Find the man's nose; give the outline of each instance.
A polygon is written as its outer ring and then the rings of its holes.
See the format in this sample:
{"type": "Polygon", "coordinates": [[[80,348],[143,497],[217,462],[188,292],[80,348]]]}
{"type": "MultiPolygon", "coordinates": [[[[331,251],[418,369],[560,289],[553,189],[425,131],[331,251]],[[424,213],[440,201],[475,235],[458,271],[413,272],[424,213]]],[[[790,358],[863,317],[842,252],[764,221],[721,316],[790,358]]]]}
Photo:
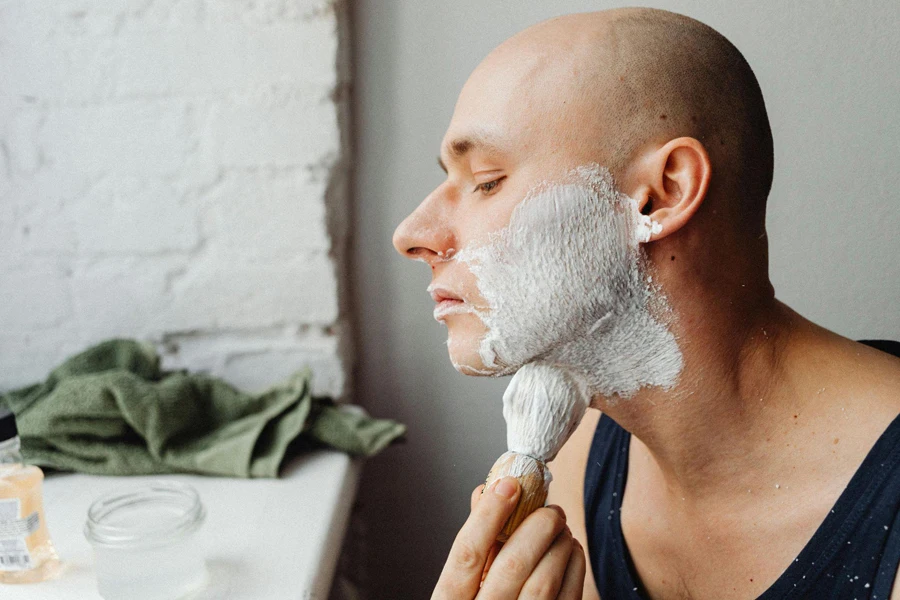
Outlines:
{"type": "Polygon", "coordinates": [[[447,214],[440,207],[441,200],[432,194],[421,203],[396,229],[393,236],[393,245],[400,254],[411,259],[421,259],[433,266],[435,262],[449,257],[454,249],[454,238],[447,214]]]}

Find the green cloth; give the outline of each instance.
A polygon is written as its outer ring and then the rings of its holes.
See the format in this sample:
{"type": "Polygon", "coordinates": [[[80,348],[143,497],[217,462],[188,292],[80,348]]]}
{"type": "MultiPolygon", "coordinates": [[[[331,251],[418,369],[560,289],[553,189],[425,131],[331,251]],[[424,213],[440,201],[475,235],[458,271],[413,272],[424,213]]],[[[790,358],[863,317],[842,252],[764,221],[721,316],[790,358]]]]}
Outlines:
{"type": "Polygon", "coordinates": [[[204,374],[161,370],[159,358],[152,345],[129,340],[107,340],[69,359],[52,371],[45,382],[0,394],[0,402],[15,413],[26,461],[45,467],[96,474],[117,475],[186,472],[239,477],[275,477],[287,452],[324,444],[357,455],[371,456],[405,433],[405,426],[394,421],[370,418],[357,407],[336,404],[329,399],[311,396],[309,371],[301,371],[271,389],[256,395],[244,393],[221,380],[204,374]]]}

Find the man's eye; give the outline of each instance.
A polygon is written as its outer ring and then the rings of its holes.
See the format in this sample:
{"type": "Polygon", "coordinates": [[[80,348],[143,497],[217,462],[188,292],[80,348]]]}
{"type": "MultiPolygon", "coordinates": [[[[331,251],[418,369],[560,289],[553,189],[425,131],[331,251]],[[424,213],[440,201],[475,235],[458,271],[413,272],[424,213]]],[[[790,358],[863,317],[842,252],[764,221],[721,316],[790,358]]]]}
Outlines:
{"type": "Polygon", "coordinates": [[[502,177],[495,180],[483,183],[476,185],[474,192],[475,191],[480,191],[486,194],[490,194],[498,187],[500,183],[506,177],[502,177]]]}

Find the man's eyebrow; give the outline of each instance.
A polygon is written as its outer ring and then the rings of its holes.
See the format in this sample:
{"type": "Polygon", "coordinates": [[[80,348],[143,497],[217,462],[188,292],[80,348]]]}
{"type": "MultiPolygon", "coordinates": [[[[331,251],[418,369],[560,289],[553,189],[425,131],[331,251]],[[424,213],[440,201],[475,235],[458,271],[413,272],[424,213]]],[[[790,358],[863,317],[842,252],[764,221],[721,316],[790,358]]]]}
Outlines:
{"type": "MultiPolygon", "coordinates": [[[[494,141],[495,137],[486,133],[475,133],[457,138],[451,141],[447,144],[448,152],[451,160],[457,161],[463,158],[470,152],[475,149],[496,154],[502,152],[498,143],[494,141]]],[[[440,154],[437,159],[439,165],[446,174],[447,171],[446,164],[440,154]]]]}

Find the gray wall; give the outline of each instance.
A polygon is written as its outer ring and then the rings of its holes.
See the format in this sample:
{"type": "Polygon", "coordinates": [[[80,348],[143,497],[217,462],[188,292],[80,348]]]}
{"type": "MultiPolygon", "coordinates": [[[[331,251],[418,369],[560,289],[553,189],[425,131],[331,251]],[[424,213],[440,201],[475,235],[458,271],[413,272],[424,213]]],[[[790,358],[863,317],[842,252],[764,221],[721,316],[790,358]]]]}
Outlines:
{"type": "MultiPolygon", "coordinates": [[[[529,25],[554,15],[616,6],[606,1],[551,0],[531,2],[469,0],[418,2],[359,0],[355,8],[356,136],[354,288],[360,352],[356,385],[359,401],[376,414],[395,417],[410,425],[407,445],[391,449],[367,465],[361,500],[371,548],[369,566],[373,598],[425,598],[437,577],[452,539],[468,512],[468,496],[506,445],[500,400],[506,381],[467,378],[454,372],[447,358],[444,328],[431,319],[432,305],[424,290],[430,279],[427,267],[396,256],[389,240],[394,227],[443,179],[434,159],[460,89],[471,70],[496,44],[529,25]]],[[[776,143],[776,173],[768,217],[772,277],[778,296],[807,317],[846,336],[899,338],[897,232],[900,227],[900,35],[900,2],[710,2],[674,0],[647,4],[684,13],[714,26],[741,49],[757,74],[766,98],[776,143]]]]}

